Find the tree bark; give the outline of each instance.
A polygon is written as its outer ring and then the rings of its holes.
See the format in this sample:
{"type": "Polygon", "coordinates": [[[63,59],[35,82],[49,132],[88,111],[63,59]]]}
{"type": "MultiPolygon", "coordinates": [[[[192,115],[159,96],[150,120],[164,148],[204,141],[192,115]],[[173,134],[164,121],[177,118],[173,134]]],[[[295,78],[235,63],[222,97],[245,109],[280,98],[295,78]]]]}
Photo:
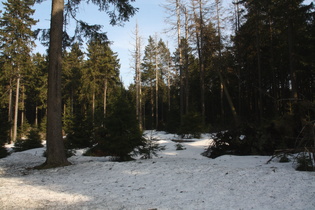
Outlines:
{"type": "Polygon", "coordinates": [[[189,110],[189,68],[189,58],[188,51],[189,27],[189,19],[188,12],[186,7],[184,7],[185,21],[185,39],[186,39],[184,55],[185,55],[185,66],[184,64],[185,72],[185,77],[184,75],[185,81],[185,114],[188,114],[189,110]]]}
{"type": "Polygon", "coordinates": [[[136,78],[135,76],[136,82],[135,80],[136,86],[136,113],[139,125],[140,130],[144,129],[143,128],[142,115],[142,101],[141,74],[140,63],[141,65],[141,39],[139,35],[139,30],[138,23],[136,24],[135,35],[135,40],[136,42],[134,60],[135,58],[135,70],[136,78]]]}
{"type": "Polygon", "coordinates": [[[8,109],[8,121],[10,125],[10,141],[12,141],[13,137],[13,130],[11,125],[12,123],[13,117],[12,108],[13,110],[12,103],[12,97],[13,93],[11,92],[13,92],[12,87],[12,79],[10,79],[9,99],[8,102],[9,100],[8,109]]]}
{"type": "Polygon", "coordinates": [[[180,1],[178,0],[176,0],[176,6],[177,24],[177,37],[179,53],[179,62],[180,80],[180,113],[181,125],[184,112],[184,84],[183,73],[182,62],[183,64],[182,57],[183,57],[182,55],[181,36],[181,27],[180,10],[180,6],[181,8],[180,1]]]}
{"type": "Polygon", "coordinates": [[[294,42],[294,29],[293,22],[292,18],[289,18],[288,23],[288,37],[289,49],[289,53],[290,59],[289,57],[290,63],[290,76],[292,93],[292,98],[296,101],[298,100],[297,81],[296,73],[295,68],[295,61],[294,42]]]}
{"type": "Polygon", "coordinates": [[[19,97],[20,81],[20,76],[19,73],[17,77],[16,88],[15,104],[14,117],[13,134],[13,139],[12,137],[13,142],[16,142],[17,138],[17,134],[18,118],[19,102],[19,97]]]}
{"type": "Polygon", "coordinates": [[[61,92],[61,83],[62,61],[62,44],[63,24],[64,0],[52,0],[52,11],[51,16],[50,35],[49,58],[48,80],[47,119],[47,155],[46,162],[38,168],[48,168],[65,166],[70,164],[66,157],[65,149],[63,141],[62,132],[62,115],[61,92]]]}
{"type": "Polygon", "coordinates": [[[239,123],[238,116],[233,102],[228,90],[226,86],[226,83],[222,75],[222,57],[221,42],[222,44],[221,35],[221,28],[220,17],[219,0],[216,0],[216,5],[217,21],[217,25],[219,46],[218,51],[219,49],[219,68],[218,72],[220,80],[221,96],[221,110],[222,114],[224,114],[223,101],[223,93],[224,93],[226,97],[232,113],[235,123],[237,126],[239,123]]]}
{"type": "Polygon", "coordinates": [[[107,94],[108,84],[108,80],[109,79],[105,78],[104,83],[104,96],[103,101],[104,111],[103,109],[104,113],[103,111],[104,117],[106,117],[107,107],[107,94]]]}
{"type": "Polygon", "coordinates": [[[22,94],[21,99],[21,124],[20,124],[23,129],[23,126],[25,122],[25,87],[23,84],[21,88],[22,89],[22,93],[20,94],[22,94]]]}
{"type": "Polygon", "coordinates": [[[155,99],[156,111],[155,109],[156,115],[155,113],[156,121],[155,128],[158,129],[159,123],[159,96],[158,98],[159,94],[159,80],[158,63],[158,51],[157,36],[156,38],[156,42],[155,40],[156,45],[155,54],[155,72],[156,76],[155,93],[155,99]]]}

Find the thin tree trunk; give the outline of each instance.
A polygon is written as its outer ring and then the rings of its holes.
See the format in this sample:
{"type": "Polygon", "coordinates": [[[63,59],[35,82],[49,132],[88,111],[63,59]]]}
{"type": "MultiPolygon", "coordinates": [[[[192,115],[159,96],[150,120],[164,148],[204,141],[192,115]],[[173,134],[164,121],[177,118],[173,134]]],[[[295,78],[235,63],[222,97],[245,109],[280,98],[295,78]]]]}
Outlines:
{"type": "Polygon", "coordinates": [[[170,74],[169,76],[170,72],[170,68],[168,65],[168,73],[167,77],[168,87],[168,110],[170,113],[171,109],[171,89],[170,78],[170,74]]]}
{"type": "Polygon", "coordinates": [[[156,129],[158,129],[159,123],[159,79],[158,62],[158,53],[157,36],[156,38],[156,42],[155,40],[156,45],[155,54],[155,70],[156,76],[155,74],[156,79],[155,90],[155,99],[156,111],[155,109],[156,114],[155,115],[156,119],[156,123],[155,125],[156,129]]]}
{"type": "Polygon", "coordinates": [[[179,53],[179,61],[180,79],[180,113],[181,125],[184,112],[184,85],[183,74],[182,61],[183,63],[182,54],[181,37],[181,27],[180,10],[180,6],[181,8],[180,1],[178,0],[176,0],[176,6],[177,24],[177,37],[179,53]]]}
{"type": "MultiPolygon", "coordinates": [[[[138,83],[139,89],[138,88],[139,95],[139,124],[140,130],[143,130],[143,121],[142,106],[142,92],[141,77],[140,61],[140,53],[139,55],[139,64],[138,62],[139,68],[138,67],[139,73],[138,72],[139,77],[139,85],[138,83]]],[[[139,47],[139,54],[140,52],[140,45],[139,47]]]]}
{"type": "Polygon", "coordinates": [[[35,127],[38,128],[38,107],[36,104],[35,111],[35,127]]]}
{"type": "MultiPolygon", "coordinates": [[[[170,112],[171,108],[171,100],[170,91],[171,93],[170,89],[171,91],[170,76],[170,56],[168,56],[167,61],[167,88],[168,86],[167,90],[168,106],[168,112],[170,112]]],[[[167,44],[167,49],[168,47],[168,42],[167,44]]]]}
{"type": "Polygon", "coordinates": [[[8,121],[10,125],[10,141],[14,140],[13,139],[13,127],[11,126],[13,119],[13,115],[12,111],[13,113],[12,100],[13,95],[12,91],[13,93],[12,86],[12,79],[10,79],[9,99],[8,102],[9,102],[8,105],[8,121]]]}
{"type": "Polygon", "coordinates": [[[151,129],[155,128],[154,127],[153,125],[154,119],[154,93],[152,81],[150,83],[150,91],[151,95],[150,99],[151,105],[151,129]]]}
{"type": "Polygon", "coordinates": [[[19,73],[17,77],[16,88],[15,105],[14,115],[13,132],[13,139],[12,137],[13,142],[16,142],[17,138],[17,134],[18,118],[19,102],[19,97],[20,81],[20,76],[19,73]]]}
{"type": "MultiPolygon", "coordinates": [[[[237,64],[238,80],[238,111],[241,116],[242,114],[242,89],[241,85],[242,83],[241,78],[242,80],[241,73],[240,62],[241,64],[240,56],[239,43],[237,40],[236,45],[236,57],[238,65],[237,64]]],[[[239,0],[235,0],[237,1],[234,1],[235,9],[235,36],[236,36],[239,30],[240,26],[240,15],[239,0]]]]}
{"type": "Polygon", "coordinates": [[[53,0],[52,3],[51,21],[50,30],[50,38],[49,57],[48,80],[48,96],[47,103],[48,107],[47,114],[47,155],[46,162],[40,167],[45,168],[58,167],[68,165],[70,164],[66,157],[62,134],[62,117],[61,94],[61,83],[62,61],[62,37],[64,4],[64,0],[53,0]]]}
{"type": "Polygon", "coordinates": [[[295,61],[294,42],[294,29],[293,22],[292,18],[289,18],[288,23],[288,29],[289,49],[289,53],[290,59],[289,57],[290,65],[290,75],[292,94],[292,98],[296,101],[298,100],[297,81],[296,73],[295,68],[295,61]]]}
{"type": "Polygon", "coordinates": [[[139,31],[138,24],[136,24],[135,39],[136,39],[135,54],[135,64],[136,82],[135,80],[136,86],[136,113],[139,124],[140,131],[141,130],[143,129],[142,114],[142,100],[141,81],[141,71],[140,66],[141,60],[140,62],[141,56],[141,39],[139,35],[139,31]]]}
{"type": "Polygon", "coordinates": [[[22,85],[22,90],[21,105],[21,126],[23,129],[23,127],[25,120],[25,87],[26,86],[22,85]]]}
{"type": "Polygon", "coordinates": [[[95,91],[95,87],[93,87],[92,98],[92,121],[94,124],[95,114],[95,93],[96,95],[95,91]]]}
{"type": "Polygon", "coordinates": [[[103,104],[104,108],[103,112],[105,118],[106,117],[107,107],[107,94],[108,84],[108,80],[109,79],[105,78],[104,85],[104,93],[103,104]]]}
{"type": "Polygon", "coordinates": [[[237,113],[231,97],[227,88],[225,84],[225,82],[222,75],[220,71],[218,72],[220,80],[220,81],[223,86],[223,89],[229,105],[234,119],[236,125],[240,124],[239,123],[239,121],[237,113]]]}
{"type": "MultiPolygon", "coordinates": [[[[197,45],[199,61],[200,81],[200,92],[201,96],[200,98],[201,110],[202,124],[205,125],[205,84],[204,80],[205,76],[204,68],[204,64],[203,47],[204,44],[203,39],[203,30],[204,24],[203,15],[202,0],[200,0],[198,1],[199,5],[199,20],[197,23],[199,30],[200,31],[196,31],[197,45]]],[[[198,20],[198,18],[196,18],[194,19],[198,20]]],[[[196,17],[196,13],[195,16],[196,17]]]]}
{"type": "MultiPolygon", "coordinates": [[[[256,28],[256,33],[255,31],[256,37],[256,44],[257,58],[257,62],[258,80],[258,104],[257,104],[259,111],[259,121],[262,122],[263,112],[262,92],[262,80],[261,71],[262,73],[261,64],[261,57],[260,48],[261,44],[260,37],[260,33],[258,28],[256,28]]],[[[257,27],[258,26],[261,24],[257,23],[257,27]]],[[[258,17],[258,13],[257,11],[257,15],[258,17]]]]}
{"type": "Polygon", "coordinates": [[[219,0],[216,0],[217,21],[217,25],[219,44],[219,68],[218,72],[220,80],[221,92],[221,111],[224,115],[223,102],[223,92],[224,92],[230,107],[232,113],[234,118],[235,124],[238,125],[238,116],[234,105],[232,99],[226,86],[226,84],[221,72],[222,72],[222,57],[221,42],[222,44],[221,35],[221,28],[220,17],[219,4],[219,0]]]}
{"type": "Polygon", "coordinates": [[[185,77],[184,75],[185,81],[185,114],[188,114],[189,110],[189,69],[189,62],[188,47],[188,42],[189,36],[188,38],[189,31],[188,12],[186,8],[187,7],[184,7],[185,21],[185,38],[186,42],[185,49],[185,77]]]}
{"type": "MultiPolygon", "coordinates": [[[[216,4],[216,14],[217,28],[219,44],[218,48],[219,50],[219,59],[220,57],[219,65],[219,69],[220,73],[222,70],[221,65],[222,59],[221,61],[222,56],[221,49],[221,25],[220,21],[219,4],[219,0],[215,0],[216,4]]],[[[223,115],[223,119],[225,118],[224,105],[224,100],[223,102],[224,94],[224,87],[223,80],[220,80],[220,98],[221,112],[222,117],[223,115]]]]}

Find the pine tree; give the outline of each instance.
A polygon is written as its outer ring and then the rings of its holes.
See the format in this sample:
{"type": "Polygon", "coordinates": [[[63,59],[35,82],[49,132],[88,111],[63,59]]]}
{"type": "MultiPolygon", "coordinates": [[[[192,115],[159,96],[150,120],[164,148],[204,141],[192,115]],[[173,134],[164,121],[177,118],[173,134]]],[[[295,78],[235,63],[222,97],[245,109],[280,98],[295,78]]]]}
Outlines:
{"type": "Polygon", "coordinates": [[[91,109],[92,117],[93,119],[96,107],[96,95],[103,95],[103,104],[102,102],[103,110],[103,116],[106,117],[108,92],[110,85],[119,82],[119,61],[116,54],[111,50],[108,42],[100,40],[91,40],[88,45],[87,54],[88,57],[86,70],[83,76],[83,86],[85,89],[86,94],[91,93],[90,99],[91,101],[91,109]]]}
{"type": "Polygon", "coordinates": [[[156,69],[156,65],[155,67],[156,61],[156,52],[157,44],[151,35],[150,37],[149,35],[148,43],[145,49],[144,55],[143,62],[141,65],[142,71],[142,77],[143,85],[146,91],[145,95],[148,95],[150,107],[149,121],[149,125],[151,129],[155,127],[154,124],[154,97],[154,84],[156,77],[156,73],[155,75],[156,69]]]}
{"type": "Polygon", "coordinates": [[[80,92],[82,84],[82,79],[81,81],[84,66],[85,64],[84,57],[84,53],[82,52],[78,43],[72,45],[70,52],[64,52],[63,68],[62,83],[63,106],[64,112],[63,119],[64,123],[63,123],[65,131],[67,132],[70,125],[71,121],[75,116],[75,115],[80,113],[80,92]]]}
{"type": "Polygon", "coordinates": [[[97,145],[92,149],[92,153],[99,153],[105,155],[116,156],[121,161],[127,161],[132,159],[131,155],[135,148],[139,146],[145,146],[145,142],[143,137],[142,132],[139,128],[136,116],[135,109],[134,105],[130,101],[124,90],[121,90],[121,93],[117,93],[118,95],[114,101],[111,105],[111,110],[108,114],[106,121],[105,127],[98,129],[96,133],[96,139],[97,145]]]}
{"type": "Polygon", "coordinates": [[[40,54],[41,53],[37,53],[31,57],[32,66],[29,70],[25,76],[26,98],[25,103],[26,109],[28,112],[30,123],[36,125],[34,126],[39,128],[40,123],[45,116],[47,105],[46,107],[47,97],[47,61],[45,56],[40,54]]]}
{"type": "MultiPolygon", "coordinates": [[[[1,30],[0,28],[1,49],[1,53],[4,58],[5,63],[5,67],[8,71],[12,71],[8,74],[10,75],[7,79],[9,82],[10,94],[13,87],[13,82],[15,82],[15,97],[14,114],[13,133],[12,140],[15,141],[17,136],[18,117],[20,93],[20,89],[21,83],[25,74],[26,69],[30,67],[30,53],[33,46],[34,48],[34,33],[30,28],[38,22],[31,18],[34,12],[31,8],[34,2],[32,1],[13,0],[9,0],[3,3],[5,10],[1,18],[0,23],[1,30]]],[[[10,112],[9,116],[10,118],[12,116],[10,112]]],[[[9,94],[9,98],[13,95],[9,94]]],[[[10,107],[12,103],[9,103],[10,107]]],[[[8,100],[11,101],[11,98],[8,100]]],[[[11,107],[8,109],[11,110],[11,107]]],[[[9,122],[11,119],[9,118],[9,122]]]]}
{"type": "MultiPolygon", "coordinates": [[[[51,19],[49,49],[49,64],[48,87],[48,104],[47,127],[47,158],[45,163],[40,167],[55,167],[67,165],[69,164],[64,153],[64,147],[62,139],[62,121],[61,117],[62,113],[61,104],[61,83],[62,61],[62,40],[64,17],[63,18],[64,8],[64,0],[52,0],[52,6],[51,19]]],[[[137,10],[129,2],[124,0],[114,1],[107,1],[104,0],[100,1],[91,1],[98,6],[101,11],[107,11],[110,17],[110,23],[114,25],[121,22],[128,20],[130,16],[134,15],[137,10]],[[114,10],[110,11],[110,5],[114,5],[114,10]]],[[[81,30],[75,30],[83,32],[86,37],[97,36],[100,26],[90,26],[84,22],[80,21],[81,30]]],[[[74,1],[66,7],[71,10],[72,17],[74,15],[80,2],[81,1],[74,1]]]]}

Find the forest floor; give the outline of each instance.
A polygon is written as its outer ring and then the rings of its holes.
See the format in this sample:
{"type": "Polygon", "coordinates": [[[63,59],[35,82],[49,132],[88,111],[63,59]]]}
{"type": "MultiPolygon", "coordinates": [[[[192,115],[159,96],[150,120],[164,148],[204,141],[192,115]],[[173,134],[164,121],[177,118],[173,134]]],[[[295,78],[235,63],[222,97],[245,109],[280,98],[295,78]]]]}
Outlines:
{"type": "Polygon", "coordinates": [[[176,150],[176,143],[171,139],[179,139],[175,135],[162,132],[147,131],[147,135],[157,139],[159,144],[166,147],[165,151],[160,151],[158,157],[144,160],[140,159],[128,162],[113,162],[107,157],[92,157],[82,156],[83,150],[77,151],[77,155],[68,159],[74,164],[66,167],[44,170],[33,170],[32,167],[42,163],[46,160],[42,155],[44,148],[14,153],[7,157],[0,160],[0,209],[4,210],[9,209],[99,209],[125,209],[129,210],[134,209],[144,210],[151,209],[170,209],[174,210],[181,209],[193,210],[214,209],[256,209],[282,209],[291,210],[303,209],[308,210],[315,209],[315,172],[299,172],[294,169],[294,162],[280,163],[277,158],[266,164],[270,157],[266,156],[222,156],[215,159],[210,159],[200,155],[208,146],[211,142],[211,135],[202,135],[202,139],[195,139],[191,142],[181,142],[186,150],[176,150]]]}

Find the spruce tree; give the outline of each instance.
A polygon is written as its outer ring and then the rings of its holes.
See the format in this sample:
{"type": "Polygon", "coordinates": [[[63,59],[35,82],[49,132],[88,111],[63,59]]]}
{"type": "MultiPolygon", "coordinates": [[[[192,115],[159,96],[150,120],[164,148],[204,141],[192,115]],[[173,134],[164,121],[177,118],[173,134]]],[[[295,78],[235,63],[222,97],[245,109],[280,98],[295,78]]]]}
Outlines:
{"type": "Polygon", "coordinates": [[[103,116],[106,117],[108,92],[111,86],[115,85],[115,83],[119,82],[119,61],[116,54],[112,51],[107,41],[97,39],[95,40],[91,40],[88,45],[87,52],[88,59],[86,63],[85,71],[83,74],[83,91],[87,96],[91,95],[88,99],[90,102],[92,117],[93,118],[97,107],[95,106],[103,107],[103,116]],[[97,101],[99,101],[99,105],[96,105],[97,101]]]}
{"type": "Polygon", "coordinates": [[[152,129],[155,127],[154,124],[154,109],[155,105],[154,101],[154,90],[156,79],[156,55],[157,45],[156,40],[154,40],[152,36],[149,36],[148,43],[145,49],[144,55],[143,62],[141,66],[143,72],[142,75],[143,86],[144,86],[146,97],[149,102],[150,106],[150,112],[148,120],[149,120],[149,124],[147,128],[152,129]]]}
{"type": "MultiPolygon", "coordinates": [[[[34,48],[34,33],[31,29],[32,26],[36,24],[36,21],[31,17],[35,11],[30,7],[34,5],[34,1],[13,0],[9,0],[3,3],[4,7],[4,12],[1,17],[0,22],[0,36],[1,44],[0,49],[5,61],[5,68],[10,71],[9,76],[10,75],[7,79],[10,84],[9,88],[13,88],[15,85],[15,99],[14,114],[13,133],[12,140],[15,141],[17,136],[18,117],[19,105],[19,99],[20,87],[23,82],[23,78],[25,74],[26,69],[30,67],[30,53],[33,46],[34,48]]],[[[9,106],[9,111],[11,108],[9,106]]]]}
{"type": "MultiPolygon", "coordinates": [[[[61,114],[62,116],[61,101],[61,83],[62,61],[62,41],[64,17],[63,18],[64,8],[64,0],[52,0],[52,5],[49,49],[49,59],[48,92],[48,102],[47,135],[47,158],[45,163],[41,167],[45,168],[63,166],[69,164],[64,153],[64,147],[62,137],[62,121],[61,114]]],[[[103,0],[101,1],[91,1],[99,7],[100,11],[107,11],[111,19],[110,23],[113,25],[128,20],[130,16],[134,15],[137,9],[132,6],[128,0],[111,1],[103,0]],[[110,11],[110,5],[114,5],[114,10],[110,11]]],[[[84,36],[89,37],[96,35],[101,26],[90,26],[82,21],[80,21],[81,30],[75,30],[82,32],[84,36]]],[[[70,9],[71,14],[75,17],[75,14],[81,1],[71,1],[69,5],[67,5],[67,9],[70,9]]]]}
{"type": "Polygon", "coordinates": [[[43,131],[39,126],[45,116],[47,105],[46,107],[47,94],[46,96],[47,90],[47,60],[45,56],[40,54],[41,53],[37,53],[31,57],[32,66],[29,70],[25,76],[26,96],[27,96],[25,101],[26,105],[26,109],[28,112],[29,120],[30,124],[31,124],[43,131]]]}
{"type": "Polygon", "coordinates": [[[132,153],[137,147],[141,146],[145,146],[145,142],[140,129],[138,123],[136,116],[134,104],[129,102],[131,101],[123,89],[121,93],[115,93],[118,95],[114,101],[111,105],[111,108],[105,121],[105,127],[101,127],[97,129],[96,134],[96,138],[97,146],[91,149],[94,154],[99,154],[115,156],[121,161],[127,161],[132,159],[132,153]]]}
{"type": "Polygon", "coordinates": [[[80,93],[82,84],[82,79],[81,81],[84,65],[85,63],[84,58],[84,54],[80,48],[80,43],[76,43],[72,45],[70,52],[64,52],[63,61],[62,85],[63,107],[64,111],[63,120],[63,124],[65,132],[68,133],[69,129],[71,126],[71,122],[75,117],[75,115],[81,113],[81,104],[80,97],[81,97],[80,93]]]}

